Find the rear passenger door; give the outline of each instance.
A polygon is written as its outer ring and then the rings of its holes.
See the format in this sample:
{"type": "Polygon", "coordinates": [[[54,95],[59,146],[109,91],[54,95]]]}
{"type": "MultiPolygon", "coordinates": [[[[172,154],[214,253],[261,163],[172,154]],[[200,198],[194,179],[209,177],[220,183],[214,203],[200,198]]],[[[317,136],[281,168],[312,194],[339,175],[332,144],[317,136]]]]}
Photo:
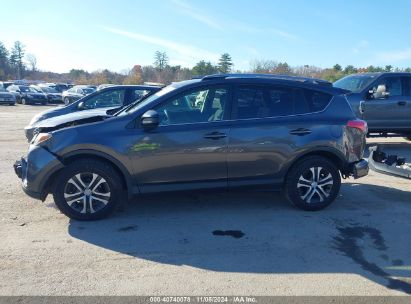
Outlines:
{"type": "Polygon", "coordinates": [[[325,109],[333,96],[320,92],[283,86],[273,86],[239,85],[235,91],[232,110],[232,123],[229,138],[227,159],[229,188],[249,184],[262,185],[266,184],[271,187],[282,182],[288,162],[299,149],[307,147],[307,143],[314,143],[317,130],[315,118],[307,119],[305,114],[319,112],[325,109]]]}
{"type": "Polygon", "coordinates": [[[232,123],[229,137],[227,158],[229,187],[234,187],[249,184],[272,184],[279,180],[281,167],[291,150],[294,143],[290,138],[287,120],[289,115],[293,114],[295,91],[291,88],[276,86],[238,85],[235,91],[232,109],[232,123]]]}

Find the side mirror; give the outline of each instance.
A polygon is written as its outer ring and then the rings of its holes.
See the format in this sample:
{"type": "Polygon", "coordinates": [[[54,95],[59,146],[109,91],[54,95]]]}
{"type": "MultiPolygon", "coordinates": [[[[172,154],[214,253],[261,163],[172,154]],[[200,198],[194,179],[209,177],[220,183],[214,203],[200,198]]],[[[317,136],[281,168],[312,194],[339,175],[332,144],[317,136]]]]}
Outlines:
{"type": "Polygon", "coordinates": [[[80,102],[77,107],[79,110],[85,110],[86,108],[86,107],[84,103],[85,102],[80,102]]]}
{"type": "Polygon", "coordinates": [[[141,118],[141,125],[144,127],[142,128],[149,129],[156,128],[159,124],[159,114],[154,110],[149,110],[143,114],[141,118]]]}

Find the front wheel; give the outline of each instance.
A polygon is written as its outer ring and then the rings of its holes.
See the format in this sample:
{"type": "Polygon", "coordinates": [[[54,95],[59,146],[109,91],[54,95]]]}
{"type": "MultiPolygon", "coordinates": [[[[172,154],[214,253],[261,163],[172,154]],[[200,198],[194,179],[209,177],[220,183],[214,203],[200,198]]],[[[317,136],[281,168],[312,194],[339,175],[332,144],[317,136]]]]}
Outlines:
{"type": "Polygon", "coordinates": [[[21,102],[23,105],[28,105],[28,103],[26,99],[24,97],[23,99],[22,97],[21,102]]]}
{"type": "Polygon", "coordinates": [[[119,203],[122,191],[121,177],[111,165],[104,162],[93,160],[80,160],[67,166],[58,176],[54,187],[53,196],[56,204],[60,211],[70,218],[83,221],[92,220],[97,220],[106,217],[115,210],[119,203]]]}
{"type": "Polygon", "coordinates": [[[304,210],[311,211],[321,210],[331,204],[335,199],[339,192],[341,184],[341,178],[338,170],[335,165],[326,158],[313,156],[314,157],[308,157],[299,161],[295,164],[287,175],[285,187],[285,193],[288,200],[297,207],[304,210]]]}
{"type": "Polygon", "coordinates": [[[70,103],[70,102],[69,98],[65,97],[67,98],[64,98],[64,103],[65,105],[69,105],[70,103]]]}

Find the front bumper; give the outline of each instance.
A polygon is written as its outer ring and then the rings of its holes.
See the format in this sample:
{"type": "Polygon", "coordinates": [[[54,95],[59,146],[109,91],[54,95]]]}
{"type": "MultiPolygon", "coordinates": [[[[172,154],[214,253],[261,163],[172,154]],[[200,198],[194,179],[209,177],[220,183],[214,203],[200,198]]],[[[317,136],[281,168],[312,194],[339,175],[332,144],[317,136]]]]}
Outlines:
{"type": "Polygon", "coordinates": [[[13,167],[16,174],[21,181],[23,191],[29,196],[44,201],[50,188],[49,181],[50,177],[56,172],[65,166],[57,159],[57,157],[42,147],[31,145],[29,151],[27,158],[22,158],[14,163],[13,167]]]}

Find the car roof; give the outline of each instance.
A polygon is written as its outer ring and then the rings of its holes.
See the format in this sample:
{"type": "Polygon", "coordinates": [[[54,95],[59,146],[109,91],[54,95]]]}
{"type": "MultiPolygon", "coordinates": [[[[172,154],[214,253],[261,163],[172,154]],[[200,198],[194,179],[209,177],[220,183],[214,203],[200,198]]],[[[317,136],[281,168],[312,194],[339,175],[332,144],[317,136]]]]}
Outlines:
{"type": "Polygon", "coordinates": [[[237,82],[241,83],[248,82],[255,84],[275,84],[319,90],[332,94],[344,94],[348,92],[346,90],[338,88],[332,86],[332,83],[322,79],[296,76],[273,74],[217,74],[213,75],[209,75],[197,80],[202,82],[207,81],[218,81],[237,82]]]}

